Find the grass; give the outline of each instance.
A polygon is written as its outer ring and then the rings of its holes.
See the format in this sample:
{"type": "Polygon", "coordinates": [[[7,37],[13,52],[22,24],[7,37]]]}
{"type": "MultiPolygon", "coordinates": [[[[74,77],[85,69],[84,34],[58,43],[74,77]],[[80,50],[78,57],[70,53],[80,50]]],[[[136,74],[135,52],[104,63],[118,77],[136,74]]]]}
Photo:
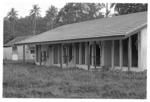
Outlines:
{"type": "Polygon", "coordinates": [[[29,64],[16,63],[8,61],[4,62],[3,79],[3,97],[16,98],[70,98],[119,98],[124,99],[128,98],[135,99],[145,99],[146,97],[146,79],[147,81],[146,71],[144,72],[134,72],[126,73],[128,72],[110,71],[103,72],[99,71],[88,71],[75,68],[73,69],[63,69],[56,67],[51,67],[37,66],[33,64],[29,64]]]}

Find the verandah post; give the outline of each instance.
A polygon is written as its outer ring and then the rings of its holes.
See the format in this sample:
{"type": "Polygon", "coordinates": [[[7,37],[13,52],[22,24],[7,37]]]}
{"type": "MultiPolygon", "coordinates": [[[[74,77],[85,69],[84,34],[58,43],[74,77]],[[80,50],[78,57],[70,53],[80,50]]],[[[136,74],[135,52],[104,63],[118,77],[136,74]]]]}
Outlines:
{"type": "Polygon", "coordinates": [[[87,62],[88,66],[88,71],[90,68],[90,62],[91,58],[90,53],[90,41],[87,46],[87,56],[88,54],[87,60],[88,64],[87,62]]]}
{"type": "Polygon", "coordinates": [[[41,49],[41,45],[39,45],[39,49],[40,59],[40,66],[42,63],[42,54],[41,49]]]}
{"type": "Polygon", "coordinates": [[[129,37],[128,42],[128,71],[130,71],[132,63],[132,47],[131,49],[132,44],[131,37],[129,37]]]}
{"type": "Polygon", "coordinates": [[[60,67],[63,68],[63,63],[62,65],[63,61],[63,46],[64,45],[60,44],[60,67]]]}
{"type": "Polygon", "coordinates": [[[25,63],[25,45],[23,45],[23,63],[25,63]]]}
{"type": "Polygon", "coordinates": [[[76,66],[76,48],[75,43],[71,44],[73,45],[73,51],[72,49],[73,55],[73,61],[75,68],[76,66]]]}
{"type": "Polygon", "coordinates": [[[119,56],[120,62],[119,60],[120,63],[119,64],[121,69],[122,69],[123,59],[123,49],[122,40],[123,39],[119,40],[119,56]]]}
{"type": "Polygon", "coordinates": [[[105,45],[104,41],[101,41],[101,52],[102,50],[101,55],[101,65],[103,68],[104,64],[104,43],[105,45]]]}
{"type": "Polygon", "coordinates": [[[141,33],[139,31],[138,33],[137,37],[138,35],[138,41],[137,39],[138,43],[137,41],[138,45],[138,68],[141,68],[141,33]]]}
{"type": "Polygon", "coordinates": [[[112,50],[111,48],[112,55],[111,53],[112,57],[111,55],[111,61],[112,69],[114,69],[114,40],[112,40],[112,50]]]}
{"type": "Polygon", "coordinates": [[[96,42],[94,42],[94,52],[93,50],[94,54],[94,66],[96,70],[96,42]]]}
{"type": "Polygon", "coordinates": [[[79,63],[81,66],[82,62],[82,46],[80,42],[79,44],[79,63]]]}

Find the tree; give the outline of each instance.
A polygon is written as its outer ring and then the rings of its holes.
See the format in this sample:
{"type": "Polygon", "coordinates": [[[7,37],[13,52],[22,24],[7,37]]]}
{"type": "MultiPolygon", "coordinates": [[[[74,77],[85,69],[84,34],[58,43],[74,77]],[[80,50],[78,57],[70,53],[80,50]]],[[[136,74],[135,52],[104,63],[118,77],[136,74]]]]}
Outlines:
{"type": "MultiPolygon", "coordinates": [[[[17,14],[18,16],[17,11],[16,12],[14,8],[12,8],[10,12],[9,11],[7,17],[10,22],[11,26],[10,30],[11,29],[12,36],[16,35],[14,34],[15,32],[15,23],[17,19],[17,14]]],[[[5,19],[6,19],[6,18],[5,17],[5,19]]]]}
{"type": "Polygon", "coordinates": [[[115,10],[116,9],[117,10],[119,15],[127,14],[132,13],[140,12],[145,11],[147,11],[147,4],[137,3],[127,3],[121,4],[123,3],[120,3],[116,4],[115,10]]]}
{"type": "Polygon", "coordinates": [[[56,23],[55,20],[56,22],[57,13],[58,15],[58,10],[55,6],[51,5],[51,6],[46,12],[46,16],[45,17],[46,21],[46,25],[48,30],[53,28],[55,23],[56,23]]]}
{"type": "Polygon", "coordinates": [[[102,18],[103,17],[99,11],[101,8],[99,4],[89,3],[67,3],[59,12],[57,18],[57,24],[60,26],[61,25],[73,23],[78,22],[89,20],[98,18],[102,18]]]}
{"type": "Polygon", "coordinates": [[[33,9],[31,9],[30,14],[31,18],[32,16],[33,24],[33,33],[35,36],[36,32],[36,24],[37,22],[36,21],[38,16],[40,16],[40,7],[37,6],[39,5],[33,5],[33,9]]]}

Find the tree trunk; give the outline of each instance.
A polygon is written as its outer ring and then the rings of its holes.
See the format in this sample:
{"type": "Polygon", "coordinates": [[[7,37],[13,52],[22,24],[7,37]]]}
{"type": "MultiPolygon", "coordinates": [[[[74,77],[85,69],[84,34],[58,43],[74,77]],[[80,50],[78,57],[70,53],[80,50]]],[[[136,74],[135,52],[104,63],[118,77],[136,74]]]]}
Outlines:
{"type": "Polygon", "coordinates": [[[36,16],[34,16],[33,27],[33,35],[36,35],[36,16]]]}

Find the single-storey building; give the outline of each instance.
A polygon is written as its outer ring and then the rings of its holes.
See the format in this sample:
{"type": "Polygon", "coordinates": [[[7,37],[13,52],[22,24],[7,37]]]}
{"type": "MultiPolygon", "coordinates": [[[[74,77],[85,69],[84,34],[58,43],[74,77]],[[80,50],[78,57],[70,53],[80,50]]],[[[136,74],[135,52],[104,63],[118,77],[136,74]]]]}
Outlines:
{"type": "Polygon", "coordinates": [[[35,47],[32,45],[13,45],[18,42],[26,39],[32,36],[19,36],[15,38],[8,42],[9,43],[4,44],[3,55],[3,59],[6,60],[21,61],[25,60],[27,61],[31,61],[33,62],[35,58],[34,59],[35,55],[35,47]]]}
{"type": "Polygon", "coordinates": [[[36,65],[59,66],[62,68],[71,67],[76,67],[88,69],[107,67],[114,69],[118,69],[136,71],[141,71],[147,69],[147,35],[147,12],[138,12],[140,13],[135,13],[124,15],[116,16],[109,18],[104,18],[86,21],[78,23],[70,24],[62,26],[35,36],[16,43],[16,45],[23,45],[34,44],[36,47],[36,51],[35,61],[36,65]]]}

